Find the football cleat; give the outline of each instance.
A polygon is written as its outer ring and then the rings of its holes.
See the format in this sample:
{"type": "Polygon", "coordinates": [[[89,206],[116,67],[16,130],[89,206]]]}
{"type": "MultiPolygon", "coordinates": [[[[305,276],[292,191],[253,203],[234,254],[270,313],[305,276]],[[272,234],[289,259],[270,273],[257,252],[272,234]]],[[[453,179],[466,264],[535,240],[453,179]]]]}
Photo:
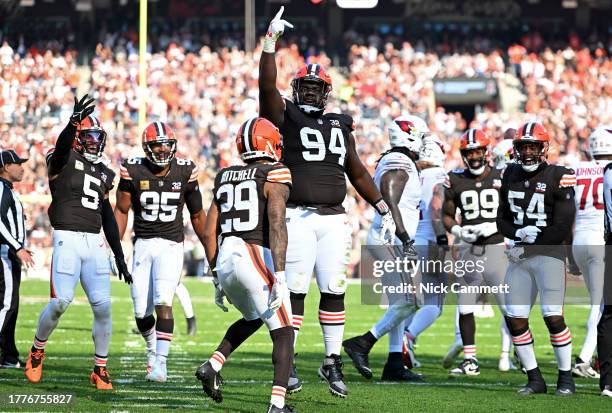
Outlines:
{"type": "Polygon", "coordinates": [[[570,372],[565,372],[559,371],[559,374],[557,382],[557,388],[555,392],[555,396],[570,396],[576,393],[576,389],[574,381],[570,372]]]}
{"type": "Polygon", "coordinates": [[[369,366],[369,348],[363,345],[359,336],[342,341],[344,350],[351,359],[354,366],[357,370],[365,379],[372,379],[372,371],[369,366]]]}
{"type": "Polygon", "coordinates": [[[463,375],[470,376],[475,376],[480,374],[480,372],[477,360],[478,359],[472,358],[466,359],[457,367],[449,371],[449,375],[454,376],[459,376],[463,375]]]}
{"type": "Polygon", "coordinates": [[[302,389],[302,385],[301,381],[297,375],[297,370],[295,360],[298,354],[296,353],[292,364],[292,368],[286,390],[287,394],[299,393],[302,389]]]}
{"type": "Polygon", "coordinates": [[[41,381],[42,375],[43,361],[46,357],[43,349],[37,349],[33,351],[31,349],[28,356],[24,373],[28,380],[32,383],[37,383],[41,381]]]}
{"type": "Polygon", "coordinates": [[[443,368],[447,369],[451,367],[454,362],[456,358],[463,350],[463,346],[461,341],[455,341],[451,346],[442,361],[443,368]]]}
{"type": "Polygon", "coordinates": [[[402,344],[402,358],[404,365],[409,369],[420,367],[420,362],[418,367],[414,352],[414,342],[407,333],[404,333],[402,344]]]}
{"type": "Polygon", "coordinates": [[[147,351],[147,369],[146,367],[147,374],[151,373],[154,364],[156,359],[156,355],[155,351],[147,351]]]}
{"type": "Polygon", "coordinates": [[[517,370],[517,368],[514,364],[510,358],[508,353],[503,353],[500,357],[498,364],[498,370],[502,372],[506,372],[512,370],[517,370]]]}
{"type": "Polygon", "coordinates": [[[577,357],[575,366],[572,370],[572,374],[574,377],[578,377],[596,379],[600,379],[600,374],[591,367],[590,363],[584,362],[577,357]]]}
{"type": "Polygon", "coordinates": [[[220,374],[213,369],[211,364],[208,360],[200,366],[197,370],[195,376],[202,382],[202,386],[205,393],[217,403],[221,403],[223,399],[222,394],[221,388],[223,384],[223,380],[220,374]]]}
{"type": "Polygon", "coordinates": [[[318,376],[323,380],[327,381],[329,385],[329,390],[332,395],[344,398],[348,395],[348,391],[343,379],[343,375],[342,370],[343,364],[341,356],[333,354],[330,356],[326,357],[318,371],[318,376]]]}
{"type": "Polygon", "coordinates": [[[90,383],[95,385],[96,389],[101,390],[112,390],[113,388],[108,372],[105,367],[95,366],[93,371],[90,376],[90,383]]]}
{"type": "Polygon", "coordinates": [[[408,369],[401,363],[391,363],[387,362],[384,367],[381,378],[382,381],[386,381],[401,382],[406,381],[411,382],[424,381],[424,376],[420,374],[415,373],[408,369]]]}
{"type": "Polygon", "coordinates": [[[163,382],[167,382],[167,368],[165,362],[161,362],[155,361],[151,370],[144,378],[148,381],[163,382]]]}
{"type": "Polygon", "coordinates": [[[0,363],[0,369],[23,369],[25,366],[25,362],[19,359],[9,360],[4,359],[0,363]]]}
{"type": "Polygon", "coordinates": [[[602,391],[601,394],[601,396],[608,397],[612,397],[612,386],[608,385],[606,385],[602,391]]]}
{"type": "Polygon", "coordinates": [[[187,326],[187,335],[190,336],[195,336],[197,329],[196,324],[196,320],[195,316],[194,316],[190,318],[186,318],[187,326]]]}
{"type": "Polygon", "coordinates": [[[519,389],[517,393],[522,396],[527,396],[535,394],[547,394],[547,387],[545,382],[541,380],[530,380],[525,386],[519,389]]]}
{"type": "Polygon", "coordinates": [[[286,404],[283,408],[280,408],[270,403],[267,413],[297,413],[297,411],[295,410],[290,406],[286,404]]]}

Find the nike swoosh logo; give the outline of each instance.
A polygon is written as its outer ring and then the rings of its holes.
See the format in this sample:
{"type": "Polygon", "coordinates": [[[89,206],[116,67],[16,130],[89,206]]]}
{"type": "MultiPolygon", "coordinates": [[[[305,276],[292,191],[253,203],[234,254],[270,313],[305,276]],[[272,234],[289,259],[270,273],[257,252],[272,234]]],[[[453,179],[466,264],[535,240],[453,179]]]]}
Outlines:
{"type": "Polygon", "coordinates": [[[217,377],[215,375],[213,382],[213,386],[214,390],[218,390],[219,389],[219,385],[217,381],[217,377]]]}

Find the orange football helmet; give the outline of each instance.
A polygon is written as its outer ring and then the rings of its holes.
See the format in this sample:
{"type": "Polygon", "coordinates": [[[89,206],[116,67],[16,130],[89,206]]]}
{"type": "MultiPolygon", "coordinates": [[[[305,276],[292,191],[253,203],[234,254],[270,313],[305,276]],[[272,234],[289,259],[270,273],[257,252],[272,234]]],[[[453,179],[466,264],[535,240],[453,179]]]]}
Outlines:
{"type": "Polygon", "coordinates": [[[542,124],[536,121],[531,121],[524,124],[519,128],[513,141],[514,153],[517,160],[522,166],[524,170],[531,172],[536,170],[540,164],[546,160],[548,152],[550,137],[547,131],[542,124]]]}
{"type": "Polygon", "coordinates": [[[487,164],[489,163],[490,153],[490,140],[486,133],[482,129],[470,128],[461,136],[460,143],[460,150],[464,163],[470,172],[475,175],[479,175],[483,173],[487,164]],[[482,153],[482,156],[473,156],[472,154],[476,152],[477,149],[479,153],[482,153]]]}
{"type": "Polygon", "coordinates": [[[91,162],[98,162],[101,158],[105,146],[107,135],[102,126],[99,119],[95,116],[89,115],[78,124],[77,131],[77,136],[72,147],[86,159],[91,162]]]}
{"type": "Polygon", "coordinates": [[[299,69],[295,75],[291,83],[293,92],[294,103],[305,113],[322,113],[325,108],[329,94],[332,89],[332,83],[331,78],[322,66],[318,64],[310,64],[299,69]]]}
{"type": "Polygon", "coordinates": [[[158,166],[163,167],[169,164],[175,156],[177,149],[177,141],[173,131],[167,123],[156,121],[158,122],[153,122],[146,126],[142,134],[142,146],[148,160],[152,163],[158,166]]]}
{"type": "Polygon", "coordinates": [[[278,128],[271,122],[264,118],[258,117],[249,119],[241,126],[236,137],[236,144],[242,160],[247,163],[259,159],[268,159],[274,161],[279,161],[282,155],[282,150],[283,144],[281,135],[278,128]]]}

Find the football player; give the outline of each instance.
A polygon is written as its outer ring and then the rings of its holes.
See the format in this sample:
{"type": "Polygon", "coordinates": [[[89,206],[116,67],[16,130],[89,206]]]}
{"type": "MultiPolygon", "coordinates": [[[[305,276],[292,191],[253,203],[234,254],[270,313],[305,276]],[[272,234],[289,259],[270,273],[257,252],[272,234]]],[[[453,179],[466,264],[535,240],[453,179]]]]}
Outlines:
{"type": "Polygon", "coordinates": [[[591,300],[591,309],[587,324],[587,332],[583,346],[572,370],[573,376],[588,378],[599,378],[600,374],[591,367],[591,360],[596,347],[597,339],[597,332],[596,327],[601,315],[601,305],[603,298],[604,272],[604,236],[603,169],[612,159],[612,136],[603,126],[594,130],[589,137],[589,150],[592,160],[578,163],[575,168],[576,174],[575,202],[576,206],[576,214],[573,238],[573,255],[577,265],[584,278],[591,300]]]}
{"type": "MultiPolygon", "coordinates": [[[[416,258],[417,252],[413,246],[419,220],[419,206],[421,199],[421,182],[416,162],[425,136],[429,134],[429,128],[423,120],[415,116],[401,116],[393,120],[388,130],[391,149],[383,153],[377,164],[374,179],[390,209],[397,229],[397,235],[394,240],[394,245],[401,246],[402,256],[416,258]]],[[[369,352],[380,338],[389,333],[389,350],[388,359],[383,369],[382,380],[395,381],[409,381],[422,380],[422,376],[416,374],[405,368],[402,356],[402,342],[404,327],[404,320],[416,310],[414,299],[400,297],[394,302],[389,298],[390,304],[384,316],[368,331],[362,335],[345,340],[343,346],[356,368],[365,378],[370,379],[372,375],[368,358],[369,352]]],[[[384,245],[387,241],[380,238],[382,219],[377,213],[369,230],[367,245],[384,245]]],[[[397,254],[389,254],[389,256],[375,258],[380,259],[393,260],[397,254]]]]}
{"type": "Polygon", "coordinates": [[[174,324],[172,308],[173,298],[182,273],[184,229],[183,222],[183,207],[187,206],[195,233],[203,243],[204,237],[205,212],[202,207],[202,199],[198,183],[198,168],[191,160],[176,158],[177,142],[173,130],[165,122],[153,122],[146,126],[142,134],[142,147],[146,157],[137,157],[124,161],[120,168],[121,176],[118,188],[115,212],[121,237],[125,234],[129,209],[133,209],[135,238],[132,271],[134,282],[131,287],[131,293],[137,327],[146,342],[147,356],[146,380],[164,383],[167,379],[167,359],[173,334],[174,324]]]}
{"type": "MultiPolygon", "coordinates": [[[[419,209],[420,217],[415,236],[415,245],[419,255],[432,260],[443,260],[445,252],[448,248],[448,240],[445,229],[441,220],[441,214],[443,199],[443,184],[447,178],[447,171],[443,168],[446,157],[442,143],[436,135],[430,135],[424,139],[417,163],[420,173],[422,192],[419,209]]],[[[444,293],[424,293],[419,309],[405,321],[405,327],[402,351],[405,365],[409,368],[420,366],[414,355],[414,344],[417,336],[432,325],[437,319],[441,315],[445,297],[444,293]]],[[[421,275],[420,282],[424,284],[437,285],[445,285],[448,277],[443,273],[426,273],[421,275]]]]}
{"type": "MultiPolygon", "coordinates": [[[[318,313],[325,346],[325,358],[318,372],[319,376],[328,382],[331,394],[346,398],[348,393],[343,377],[340,353],[345,321],[345,308],[344,299],[347,283],[347,267],[351,241],[346,215],[342,205],[347,191],[345,174],[360,195],[375,208],[382,217],[381,231],[387,232],[389,241],[396,230],[389,209],[356,152],[352,118],[346,114],[324,113],[328,97],[332,89],[331,76],[318,64],[310,64],[301,68],[292,80],[293,100],[282,98],[276,87],[275,43],[286,27],[293,27],[281,18],[283,7],[271,22],[264,40],[259,70],[259,87],[260,115],[270,120],[279,128],[284,140],[283,163],[291,170],[293,185],[287,205],[287,223],[289,238],[287,253],[287,283],[290,291],[296,340],[304,317],[304,300],[309,288],[313,270],[321,294],[318,313]]],[[[287,391],[294,392],[301,390],[301,384],[294,370],[287,391]]]]}
{"type": "MultiPolygon", "coordinates": [[[[469,129],[461,136],[460,149],[466,169],[458,169],[450,172],[445,187],[443,210],[443,221],[447,230],[454,235],[455,239],[463,243],[460,248],[461,260],[474,262],[486,256],[483,273],[476,271],[466,274],[461,281],[468,285],[480,285],[483,281],[488,285],[498,285],[503,283],[507,261],[503,251],[503,237],[497,229],[496,221],[501,181],[500,171],[490,166],[490,141],[485,132],[479,129],[469,129]],[[460,225],[456,220],[456,209],[459,209],[461,221],[460,225]]],[[[475,337],[476,324],[474,316],[477,294],[471,293],[458,293],[459,328],[463,346],[464,359],[457,368],[450,370],[450,375],[478,375],[480,371],[478,364],[475,337]]],[[[503,318],[501,322],[502,340],[502,353],[500,359],[500,367],[510,366],[510,335],[503,318]]],[[[495,296],[500,309],[504,314],[504,295],[500,293],[495,296]]]]}
{"type": "Polygon", "coordinates": [[[92,333],[95,348],[94,369],[90,376],[91,383],[101,390],[112,390],[111,380],[106,368],[112,327],[110,289],[110,276],[111,267],[106,247],[100,233],[101,227],[113,253],[119,277],[130,284],[132,280],[126,266],[117,225],[108,197],[113,184],[115,173],[106,166],[102,158],[107,136],[98,118],[92,115],[95,107],[86,94],[81,100],[75,99],[73,112],[68,123],[59,136],[54,147],[46,156],[47,169],[52,200],[48,212],[53,231],[53,252],[51,268],[50,291],[51,299],[40,315],[34,341],[27,360],[25,374],[29,382],[36,383],[41,380],[45,346],[49,337],[57,326],[60,318],[73,300],[76,284],[80,281],[90,303],[94,317],[92,333]]]}
{"type": "Polygon", "coordinates": [[[536,296],[539,292],[541,303],[541,311],[548,329],[559,369],[556,394],[560,396],[571,395],[576,391],[571,371],[571,335],[563,316],[563,302],[565,287],[565,271],[564,262],[565,248],[562,244],[570,236],[575,213],[574,188],[576,177],[573,170],[560,166],[548,164],[546,160],[550,138],[543,125],[532,120],[521,126],[514,140],[514,153],[517,161],[508,165],[503,176],[497,222],[500,231],[507,238],[515,242],[514,246],[506,251],[510,261],[505,280],[509,290],[506,296],[506,317],[516,352],[528,377],[528,383],[518,391],[520,395],[546,393],[547,387],[540,371],[535,357],[533,340],[529,327],[528,317],[536,296]]]}
{"type": "Polygon", "coordinates": [[[285,257],[287,246],[287,229],[285,221],[286,204],[292,183],[290,170],[281,163],[282,139],[278,129],[265,118],[251,118],[241,126],[236,139],[237,147],[244,165],[231,166],[220,171],[215,178],[213,197],[206,224],[206,254],[212,268],[216,287],[215,301],[225,312],[224,295],[240,311],[243,317],[229,327],[223,339],[211,357],[197,369],[196,376],[202,383],[204,391],[217,402],[222,402],[220,370],[228,357],[242,343],[265,323],[270,333],[273,345],[272,356],[274,367],[274,377],[268,413],[286,413],[295,411],[284,402],[293,358],[293,342],[294,338],[290,300],[285,278],[285,257]]]}

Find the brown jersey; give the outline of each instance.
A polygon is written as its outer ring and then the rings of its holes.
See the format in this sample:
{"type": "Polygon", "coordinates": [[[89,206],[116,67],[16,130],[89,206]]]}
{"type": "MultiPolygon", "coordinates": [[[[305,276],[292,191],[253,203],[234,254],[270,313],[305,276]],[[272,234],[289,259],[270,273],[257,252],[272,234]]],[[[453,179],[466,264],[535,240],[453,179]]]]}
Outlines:
{"type": "Polygon", "coordinates": [[[282,183],[291,187],[292,183],[291,174],[288,168],[282,163],[261,163],[255,162],[249,164],[237,166],[231,166],[220,171],[216,176],[213,191],[214,199],[219,209],[219,219],[220,231],[223,237],[234,236],[242,238],[245,242],[259,245],[269,248],[269,226],[267,212],[267,202],[264,192],[265,182],[282,183]]]}
{"type": "MultiPolygon", "coordinates": [[[[101,214],[103,201],[107,193],[112,189],[115,173],[102,162],[94,163],[87,160],[78,152],[71,150],[66,164],[60,172],[49,181],[52,200],[48,212],[51,225],[55,230],[63,230],[93,233],[99,233],[102,225],[102,219],[101,214]]],[[[47,156],[47,164],[53,155],[53,150],[47,156]]]]}

